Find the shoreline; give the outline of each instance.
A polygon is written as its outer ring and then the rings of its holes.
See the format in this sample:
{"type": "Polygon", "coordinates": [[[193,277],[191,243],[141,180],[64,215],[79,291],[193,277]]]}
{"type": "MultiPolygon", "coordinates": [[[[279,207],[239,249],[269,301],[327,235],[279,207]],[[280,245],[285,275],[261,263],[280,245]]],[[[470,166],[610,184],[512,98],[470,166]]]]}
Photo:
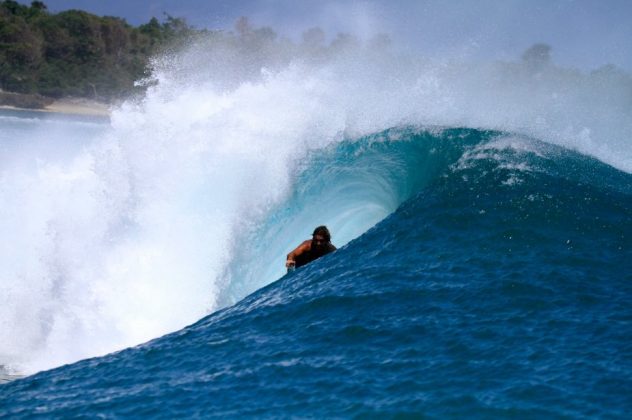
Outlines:
{"type": "Polygon", "coordinates": [[[64,99],[57,100],[44,108],[44,112],[60,113],[78,115],[105,116],[110,117],[111,111],[108,104],[82,99],[76,99],[66,98],[64,99]]]}
{"type": "Polygon", "coordinates": [[[29,116],[62,115],[103,119],[109,119],[111,112],[111,104],[83,98],[73,97],[67,97],[59,99],[46,98],[39,95],[33,95],[13,93],[0,91],[0,111],[6,111],[17,116],[28,113],[29,116]]]}
{"type": "Polygon", "coordinates": [[[90,122],[110,122],[111,110],[107,104],[81,99],[74,99],[66,98],[57,100],[42,108],[29,108],[10,105],[0,105],[0,114],[8,115],[19,118],[69,118],[75,120],[82,120],[90,122]]]}
{"type": "Polygon", "coordinates": [[[109,117],[111,112],[107,104],[92,101],[69,99],[54,100],[54,102],[42,108],[30,108],[7,105],[0,105],[0,109],[21,112],[44,113],[57,114],[63,114],[83,116],[92,116],[109,117]]]}

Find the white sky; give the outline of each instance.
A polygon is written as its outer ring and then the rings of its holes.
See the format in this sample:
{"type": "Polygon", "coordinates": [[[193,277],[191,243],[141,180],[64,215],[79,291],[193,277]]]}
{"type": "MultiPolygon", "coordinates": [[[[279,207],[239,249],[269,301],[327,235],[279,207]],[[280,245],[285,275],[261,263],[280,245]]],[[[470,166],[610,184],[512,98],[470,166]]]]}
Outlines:
{"type": "MultiPolygon", "coordinates": [[[[319,25],[331,38],[339,32],[349,32],[366,39],[377,33],[388,33],[398,46],[436,57],[451,57],[512,60],[518,59],[524,50],[536,42],[547,43],[553,47],[552,54],[554,62],[560,65],[588,70],[610,63],[632,72],[632,0],[390,0],[165,0],[44,0],[52,13],[72,8],[85,10],[100,15],[121,16],[134,25],[145,23],[153,16],[162,19],[164,12],[176,17],[183,17],[196,28],[231,29],[238,16],[248,16],[256,26],[270,26],[278,33],[298,40],[303,30],[319,25]]],[[[31,1],[21,0],[25,5],[31,1]]]]}

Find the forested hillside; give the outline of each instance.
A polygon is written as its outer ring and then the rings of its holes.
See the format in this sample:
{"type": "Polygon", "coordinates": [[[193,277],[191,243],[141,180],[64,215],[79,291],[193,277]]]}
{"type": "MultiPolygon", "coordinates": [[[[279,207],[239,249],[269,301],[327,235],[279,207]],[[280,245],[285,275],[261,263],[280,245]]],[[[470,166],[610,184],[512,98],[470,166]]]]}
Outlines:
{"type": "Polygon", "coordinates": [[[121,18],[106,16],[102,17],[78,10],[69,10],[52,15],[42,1],[33,1],[29,7],[12,0],[5,0],[0,3],[0,87],[3,91],[27,94],[37,94],[55,98],[74,96],[106,101],[131,93],[135,89],[134,82],[145,75],[149,58],[159,51],[199,31],[188,26],[184,20],[167,16],[163,23],[153,18],[146,24],[134,28],[121,18]]]}

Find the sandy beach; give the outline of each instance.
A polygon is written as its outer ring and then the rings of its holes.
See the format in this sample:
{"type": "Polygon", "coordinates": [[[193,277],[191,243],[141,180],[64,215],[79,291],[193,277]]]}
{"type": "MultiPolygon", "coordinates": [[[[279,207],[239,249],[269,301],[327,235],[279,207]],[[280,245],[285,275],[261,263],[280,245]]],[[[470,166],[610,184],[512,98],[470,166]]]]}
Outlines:
{"type": "Polygon", "coordinates": [[[77,100],[73,99],[61,99],[42,109],[37,109],[23,108],[6,105],[0,105],[0,109],[29,112],[46,113],[64,114],[81,116],[110,117],[110,110],[108,105],[100,103],[81,99],[77,100]]]}
{"type": "Polygon", "coordinates": [[[82,98],[62,98],[51,103],[39,109],[22,107],[4,104],[0,105],[0,109],[10,110],[17,112],[28,112],[61,114],[78,116],[101,117],[110,117],[110,105],[105,103],[90,100],[82,98]]]}
{"type": "Polygon", "coordinates": [[[109,106],[106,104],[85,99],[76,98],[65,98],[56,101],[46,107],[43,111],[68,114],[100,116],[110,116],[110,111],[109,106]]]}

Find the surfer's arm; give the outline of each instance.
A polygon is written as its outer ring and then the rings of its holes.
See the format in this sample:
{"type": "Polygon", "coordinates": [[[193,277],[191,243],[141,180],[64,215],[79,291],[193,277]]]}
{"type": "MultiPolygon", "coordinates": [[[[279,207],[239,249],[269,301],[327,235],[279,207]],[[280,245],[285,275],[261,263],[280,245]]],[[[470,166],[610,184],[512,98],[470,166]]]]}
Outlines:
{"type": "Polygon", "coordinates": [[[310,250],[311,248],[311,240],[307,240],[302,243],[296,248],[288,254],[287,253],[286,263],[286,267],[290,267],[295,265],[295,263],[296,257],[310,250]]]}

